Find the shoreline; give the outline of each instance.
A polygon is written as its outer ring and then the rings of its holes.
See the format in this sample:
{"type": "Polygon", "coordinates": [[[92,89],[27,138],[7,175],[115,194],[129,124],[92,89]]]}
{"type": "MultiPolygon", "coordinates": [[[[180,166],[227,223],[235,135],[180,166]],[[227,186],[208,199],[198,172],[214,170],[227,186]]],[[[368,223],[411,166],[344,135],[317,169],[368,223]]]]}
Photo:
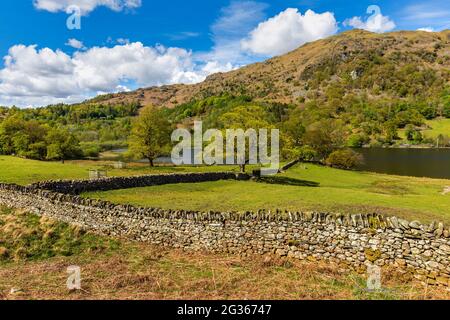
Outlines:
{"type": "Polygon", "coordinates": [[[363,146],[359,148],[353,148],[356,149],[415,149],[434,150],[450,150],[450,147],[440,147],[438,148],[434,146],[426,145],[396,145],[394,146],[363,146]]]}

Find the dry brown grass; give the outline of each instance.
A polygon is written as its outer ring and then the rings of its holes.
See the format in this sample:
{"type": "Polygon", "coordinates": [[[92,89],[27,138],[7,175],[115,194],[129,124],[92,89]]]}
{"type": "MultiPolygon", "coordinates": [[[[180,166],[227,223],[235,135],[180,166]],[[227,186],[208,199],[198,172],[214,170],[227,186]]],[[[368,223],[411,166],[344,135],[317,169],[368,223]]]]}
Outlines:
{"type": "Polygon", "coordinates": [[[185,299],[203,300],[216,299],[285,299],[289,300],[318,299],[450,299],[449,289],[434,287],[427,287],[394,270],[384,272],[383,279],[384,292],[371,293],[364,289],[365,284],[364,277],[329,263],[291,261],[273,257],[255,257],[243,258],[234,256],[200,253],[188,253],[177,250],[161,250],[161,248],[142,244],[124,244],[123,249],[112,253],[99,255],[87,255],[80,257],[60,257],[38,262],[17,263],[0,266],[0,298],[5,299],[139,299],[149,300],[158,299],[168,299],[172,300],[185,299]],[[82,272],[82,290],[77,292],[69,292],[65,285],[67,277],[66,270],[69,265],[80,265],[82,272]],[[19,293],[11,294],[11,288],[22,289],[19,293]]]}
{"type": "MultiPolygon", "coordinates": [[[[404,55],[421,50],[431,51],[436,41],[441,39],[443,48],[439,52],[439,56],[447,57],[449,49],[447,40],[449,35],[448,30],[437,33],[431,33],[404,31],[380,34],[359,30],[351,30],[328,38],[308,43],[297,49],[284,55],[276,57],[261,63],[250,64],[242,68],[225,73],[219,73],[209,76],[204,82],[191,85],[171,85],[141,89],[127,93],[119,93],[105,96],[101,103],[110,104],[128,103],[136,101],[143,105],[151,105],[171,107],[207,96],[216,95],[222,95],[226,93],[239,94],[244,86],[247,94],[265,101],[274,101],[284,103],[295,103],[295,93],[304,93],[303,89],[308,82],[301,76],[308,67],[319,65],[324,61],[334,60],[342,54],[348,51],[368,51],[376,49],[383,50],[386,56],[392,52],[400,52],[404,55]],[[286,79],[298,79],[301,81],[290,81],[286,79]]],[[[444,69],[446,64],[430,63],[423,59],[419,64],[438,70],[444,69]]],[[[369,90],[368,94],[373,97],[377,95],[373,90],[369,90]]],[[[396,62],[402,64],[407,59],[396,62]]],[[[353,93],[358,94],[358,90],[354,89],[353,93]]]]}
{"type": "Polygon", "coordinates": [[[241,257],[229,255],[206,253],[195,253],[143,244],[130,243],[82,232],[76,228],[45,218],[29,214],[25,211],[0,208],[0,299],[119,299],[123,300],[138,299],[150,300],[159,299],[192,299],[196,300],[215,299],[285,299],[289,300],[308,299],[450,299],[450,292],[447,288],[426,287],[414,281],[410,274],[386,269],[383,274],[383,292],[373,293],[367,291],[364,276],[329,263],[310,261],[294,261],[272,256],[261,256],[241,257]],[[74,265],[81,267],[82,291],[71,292],[66,288],[67,268],[74,265]]]}

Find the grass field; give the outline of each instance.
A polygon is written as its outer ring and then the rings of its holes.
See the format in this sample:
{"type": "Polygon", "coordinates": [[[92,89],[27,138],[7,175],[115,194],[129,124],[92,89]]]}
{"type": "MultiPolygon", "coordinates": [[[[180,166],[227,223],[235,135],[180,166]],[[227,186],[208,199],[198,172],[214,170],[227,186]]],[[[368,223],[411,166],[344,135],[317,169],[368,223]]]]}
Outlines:
{"type": "Polygon", "coordinates": [[[428,126],[432,128],[432,129],[424,131],[424,134],[429,137],[436,138],[441,134],[445,136],[450,136],[450,119],[440,119],[436,120],[431,120],[426,122],[428,126]]]}
{"type": "Polygon", "coordinates": [[[433,220],[440,220],[450,223],[450,194],[441,195],[445,186],[450,186],[450,181],[446,180],[393,176],[371,173],[346,171],[313,165],[298,165],[282,175],[260,182],[251,181],[247,182],[223,181],[194,184],[169,185],[104,192],[92,192],[84,196],[112,201],[112,202],[175,209],[238,211],[265,209],[314,210],[323,210],[339,212],[377,212],[402,216],[411,220],[416,219],[426,222],[433,220]]]}
{"type": "MultiPolygon", "coordinates": [[[[367,292],[365,275],[347,271],[338,265],[320,262],[294,261],[268,256],[242,257],[204,253],[191,253],[103,237],[84,232],[78,228],[33,215],[23,211],[0,208],[0,299],[392,299],[450,299],[450,293],[446,289],[425,287],[410,276],[394,270],[384,270],[382,281],[384,292],[367,292]],[[82,290],[71,292],[66,288],[67,266],[81,266],[82,290]]],[[[344,171],[313,165],[298,165],[282,175],[259,182],[220,181],[208,183],[171,185],[89,194],[85,195],[119,202],[161,207],[203,210],[246,210],[264,208],[331,210],[344,212],[373,211],[392,213],[411,219],[450,221],[450,195],[441,195],[443,188],[450,185],[450,181],[419,178],[401,177],[359,172],[344,171]]],[[[87,178],[87,169],[108,166],[109,162],[76,161],[63,164],[32,161],[9,157],[1,157],[0,181],[24,184],[49,179],[87,178]]],[[[159,172],[181,172],[231,169],[222,167],[164,167],[152,168],[134,164],[130,169],[109,171],[109,175],[129,175],[159,172]]]]}
{"type": "MultiPolygon", "coordinates": [[[[450,185],[450,180],[446,180],[393,176],[371,173],[346,171],[311,165],[299,165],[272,180],[261,182],[249,182],[223,181],[194,184],[169,185],[89,194],[84,196],[105,199],[115,202],[175,209],[179,208],[197,210],[236,210],[236,211],[265,209],[314,210],[324,210],[344,212],[378,212],[402,216],[411,220],[416,219],[426,222],[434,219],[450,223],[450,194],[442,195],[444,188],[450,185]]],[[[32,161],[13,157],[0,156],[0,182],[25,184],[48,179],[58,179],[87,178],[89,168],[111,168],[112,162],[74,161],[64,163],[32,161]]],[[[235,167],[159,167],[153,168],[140,164],[135,164],[127,169],[109,169],[108,176],[123,176],[162,172],[181,172],[239,170],[235,167]]]]}
{"type": "MultiPolygon", "coordinates": [[[[426,125],[431,129],[423,130],[422,133],[424,137],[429,138],[436,139],[439,135],[450,136],[450,119],[435,119],[433,120],[427,120],[426,125]]],[[[401,142],[407,142],[406,140],[405,129],[399,129],[398,133],[400,138],[404,141],[401,142]]]]}
{"type": "MultiPolygon", "coordinates": [[[[206,167],[207,166],[197,167],[193,166],[179,167],[162,166],[151,168],[148,165],[135,163],[130,165],[128,169],[113,169],[114,162],[110,161],[67,161],[63,164],[60,162],[47,162],[30,160],[7,156],[0,156],[0,182],[7,183],[14,183],[24,185],[45,180],[70,179],[88,179],[90,169],[108,169],[108,176],[124,176],[150,174],[160,172],[176,172],[221,171],[231,170],[229,167],[225,168],[216,166],[206,167]]],[[[238,167],[233,167],[232,170],[238,170],[238,167]]]]}
{"type": "MultiPolygon", "coordinates": [[[[233,210],[237,211],[265,209],[314,210],[324,210],[344,212],[378,212],[402,216],[411,220],[418,219],[424,222],[438,219],[450,224],[450,194],[442,195],[444,188],[450,185],[450,180],[446,180],[393,176],[371,173],[338,170],[314,165],[299,165],[272,180],[261,182],[246,182],[224,181],[190,184],[170,185],[87,194],[86,196],[109,200],[113,202],[175,209],[179,208],[197,210],[233,210]]],[[[109,167],[108,176],[125,176],[161,172],[184,172],[238,170],[238,167],[157,167],[153,168],[140,164],[133,164],[127,169],[111,169],[112,162],[104,161],[71,161],[64,163],[34,161],[0,155],[0,182],[25,184],[48,179],[87,179],[89,169],[109,167]]]]}
{"type": "Polygon", "coordinates": [[[426,288],[409,275],[386,269],[382,278],[383,292],[367,292],[366,276],[343,269],[330,263],[293,261],[269,256],[245,258],[235,256],[200,253],[187,253],[182,251],[115,240],[82,232],[76,228],[44,218],[40,218],[25,212],[0,208],[0,290],[0,299],[165,299],[326,299],[450,299],[450,292],[442,288],[426,288]],[[81,269],[81,291],[69,291],[66,286],[68,267],[76,265],[81,269]]]}

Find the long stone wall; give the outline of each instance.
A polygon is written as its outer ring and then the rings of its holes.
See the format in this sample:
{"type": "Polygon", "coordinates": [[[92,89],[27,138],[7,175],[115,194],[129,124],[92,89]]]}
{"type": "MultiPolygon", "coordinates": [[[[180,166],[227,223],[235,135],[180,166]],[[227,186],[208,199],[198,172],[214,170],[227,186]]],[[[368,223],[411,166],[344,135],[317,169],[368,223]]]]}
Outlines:
{"type": "Polygon", "coordinates": [[[210,172],[206,173],[187,173],[177,174],[177,173],[153,175],[147,175],[123,177],[114,177],[91,180],[70,180],[48,181],[40,182],[30,185],[30,188],[48,190],[60,193],[77,195],[85,192],[96,191],[102,191],[126,189],[168,184],[185,183],[193,183],[234,179],[235,180],[245,180],[250,179],[250,176],[243,174],[238,174],[230,172],[210,172]]]}
{"type": "Polygon", "coordinates": [[[273,253],[295,259],[317,259],[335,261],[357,269],[364,268],[369,262],[381,266],[393,265],[412,272],[419,279],[429,284],[450,285],[450,230],[441,223],[426,225],[397,218],[373,214],[346,215],[305,212],[278,212],[272,213],[264,211],[239,213],[231,212],[200,212],[137,207],[129,205],[117,205],[109,202],[82,198],[75,195],[64,194],[28,187],[0,184],[0,203],[7,206],[26,209],[32,212],[54,218],[100,234],[151,243],[158,245],[189,250],[207,250],[212,252],[248,255],[273,253]]]}

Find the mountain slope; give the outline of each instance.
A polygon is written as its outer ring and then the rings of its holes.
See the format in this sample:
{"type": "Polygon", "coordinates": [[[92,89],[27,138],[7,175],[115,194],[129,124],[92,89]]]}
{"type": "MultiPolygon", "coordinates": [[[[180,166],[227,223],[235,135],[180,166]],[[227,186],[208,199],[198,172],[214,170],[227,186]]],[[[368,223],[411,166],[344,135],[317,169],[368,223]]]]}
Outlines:
{"type": "Polygon", "coordinates": [[[97,97],[93,101],[105,103],[120,103],[136,101],[143,105],[150,104],[170,107],[193,100],[226,93],[248,95],[255,99],[288,103],[307,100],[312,97],[320,96],[330,84],[337,83],[344,86],[346,93],[366,93],[370,96],[401,97],[420,95],[426,96],[449,83],[450,63],[450,30],[434,33],[410,31],[377,34],[359,30],[353,30],[322,40],[312,42],[282,56],[273,58],[264,62],[253,64],[231,72],[211,75],[202,83],[191,85],[171,85],[137,90],[129,93],[120,93],[97,97]]]}

